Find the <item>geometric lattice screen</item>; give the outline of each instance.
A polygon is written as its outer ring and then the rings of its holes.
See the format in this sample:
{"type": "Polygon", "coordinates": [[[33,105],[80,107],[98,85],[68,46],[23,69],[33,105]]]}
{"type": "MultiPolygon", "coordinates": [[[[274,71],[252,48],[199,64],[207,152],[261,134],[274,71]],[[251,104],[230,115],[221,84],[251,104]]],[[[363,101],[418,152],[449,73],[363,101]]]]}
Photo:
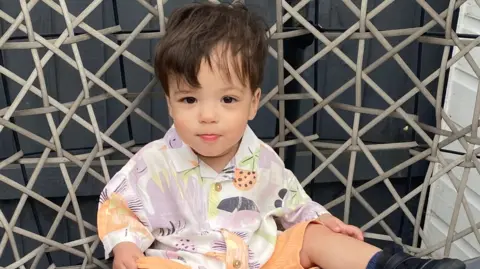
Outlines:
{"type": "MultiPolygon", "coordinates": [[[[421,27],[393,29],[374,23],[376,16],[394,6],[394,0],[378,1],[335,1],[335,5],[346,7],[354,21],[342,32],[326,32],[305,18],[305,9],[313,0],[292,1],[278,0],[269,3],[276,6],[276,23],[271,24],[272,43],[269,52],[279,78],[274,87],[264,88],[261,112],[278,118],[279,133],[268,142],[284,156],[286,147],[300,145],[316,158],[313,170],[299,180],[306,186],[327,170],[344,186],[344,192],[325,205],[344,207],[344,221],[351,221],[351,203],[356,200],[368,212],[370,221],[360,224],[368,238],[404,243],[384,220],[395,210],[401,210],[414,228],[412,244],[404,244],[407,250],[420,256],[429,255],[442,247],[447,257],[453,241],[473,233],[480,243],[479,226],[464,195],[469,175],[480,174],[480,163],[478,159],[480,101],[476,103],[470,125],[460,127],[442,108],[449,68],[461,59],[466,60],[479,78],[480,69],[469,52],[480,44],[479,36],[459,37],[455,32],[453,23],[455,13],[467,0],[450,1],[446,10],[435,10],[428,1],[415,0],[427,16],[421,27]],[[425,238],[422,221],[429,186],[447,174],[458,194],[447,237],[436,241],[425,238]],[[342,63],[338,72],[352,71],[353,76],[337,85],[335,91],[323,97],[302,75],[326,57],[337,57],[342,63]],[[402,50],[415,42],[444,47],[439,66],[431,73],[420,78],[401,56],[402,50]],[[284,39],[311,34],[321,46],[317,53],[296,68],[284,59],[284,39]],[[405,131],[414,133],[415,140],[370,145],[363,139],[366,133],[374,131],[378,124],[391,118],[403,122],[405,131]],[[377,84],[371,73],[388,61],[394,62],[413,86],[394,96],[377,84]],[[348,137],[334,143],[321,141],[317,133],[304,133],[300,126],[322,111],[348,137]],[[419,162],[428,163],[423,183],[405,195],[400,195],[389,178],[419,162]],[[403,105],[413,98],[422,98],[435,114],[433,124],[422,122],[420,116],[404,110],[403,105]],[[393,203],[380,211],[374,209],[375,200],[364,199],[363,192],[377,185],[384,185],[388,191],[382,195],[393,197],[393,203]],[[311,100],[315,105],[292,122],[285,119],[286,100],[311,100]],[[409,157],[388,168],[382,167],[376,151],[391,151],[407,153],[409,157]],[[376,177],[354,186],[360,156],[366,159],[376,177]],[[384,53],[370,64],[365,62],[366,41],[381,44],[384,53]],[[466,153],[453,160],[445,157],[443,149],[453,143],[459,143],[466,153]],[[381,109],[373,109],[362,101],[366,87],[382,101],[381,109]],[[455,229],[460,211],[466,212],[470,226],[461,232],[455,229]],[[356,42],[355,58],[346,54],[341,48],[345,42],[356,42]],[[302,93],[285,93],[285,86],[294,81],[301,85],[302,93]],[[413,198],[419,199],[418,208],[414,214],[406,203],[413,198]],[[339,167],[334,161],[347,155],[348,167],[339,167]],[[284,26],[284,22],[293,17],[296,21],[296,30],[284,26]],[[463,177],[458,178],[450,171],[459,167],[464,169],[463,177]],[[348,104],[338,97],[350,93],[354,98],[348,104]],[[368,233],[373,225],[380,225],[382,233],[368,233]],[[425,35],[434,28],[443,34],[435,36],[425,35]],[[353,114],[352,121],[345,120],[345,113],[353,114]],[[452,56],[450,52],[454,46],[459,50],[452,56]]],[[[0,103],[0,200],[10,200],[0,204],[0,258],[9,261],[5,268],[56,268],[56,253],[69,253],[75,268],[107,268],[99,253],[100,243],[96,235],[94,214],[81,208],[85,197],[94,197],[100,187],[149,139],[161,137],[169,123],[160,91],[151,64],[151,52],[134,45],[139,41],[156,42],[163,36],[168,12],[168,1],[126,0],[103,0],[86,1],[20,0],[14,4],[9,1],[0,1],[0,78],[4,96],[0,103]],[[119,25],[118,6],[132,1],[143,16],[119,25]],[[32,216],[29,220],[36,229],[28,229],[21,225],[21,214],[28,209],[32,216]],[[42,29],[51,19],[56,21],[56,35],[47,35],[42,29]],[[58,232],[66,227],[75,231],[75,238],[60,238],[58,232]],[[113,23],[107,27],[99,27],[103,17],[113,17],[113,23]],[[41,225],[43,212],[49,212],[52,219],[48,225],[41,225]],[[103,59],[93,61],[91,54],[102,51],[103,59]],[[51,17],[44,20],[35,15],[40,10],[51,17]],[[125,80],[134,75],[137,81],[127,87],[125,80]],[[114,110],[115,117],[105,117],[114,110]],[[17,6],[10,11],[7,6],[17,6]],[[6,207],[13,208],[6,214],[6,207]]],[[[471,4],[480,5],[480,0],[469,0],[471,4]]]]}

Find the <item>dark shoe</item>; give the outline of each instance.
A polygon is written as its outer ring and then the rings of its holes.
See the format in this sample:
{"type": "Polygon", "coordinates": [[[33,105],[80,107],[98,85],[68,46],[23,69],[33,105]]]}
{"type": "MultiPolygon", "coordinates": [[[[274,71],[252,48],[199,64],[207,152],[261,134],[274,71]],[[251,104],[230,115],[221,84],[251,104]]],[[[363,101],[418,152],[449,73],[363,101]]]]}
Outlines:
{"type": "Polygon", "coordinates": [[[404,253],[401,247],[397,245],[391,247],[384,250],[380,255],[377,265],[377,269],[466,269],[466,265],[462,261],[455,259],[446,258],[442,259],[424,259],[415,257],[408,254],[404,253]]]}
{"type": "Polygon", "coordinates": [[[419,258],[403,253],[397,253],[389,258],[382,269],[465,269],[466,265],[462,261],[455,259],[446,258],[442,259],[423,259],[419,258]]]}

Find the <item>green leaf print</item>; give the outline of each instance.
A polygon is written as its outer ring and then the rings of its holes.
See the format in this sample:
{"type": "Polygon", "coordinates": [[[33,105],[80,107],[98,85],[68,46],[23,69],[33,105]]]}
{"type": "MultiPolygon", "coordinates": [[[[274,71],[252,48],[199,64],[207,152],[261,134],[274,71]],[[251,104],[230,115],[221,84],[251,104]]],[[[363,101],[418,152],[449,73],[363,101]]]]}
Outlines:
{"type": "Polygon", "coordinates": [[[165,179],[168,188],[168,172],[166,169],[162,169],[157,173],[152,173],[152,179],[156,185],[160,188],[161,192],[164,192],[164,187],[162,182],[162,178],[165,179]],[[162,177],[159,176],[159,174],[162,174],[162,177]]]}
{"type": "Polygon", "coordinates": [[[240,167],[252,171],[256,171],[258,167],[259,155],[260,151],[260,147],[259,147],[253,152],[249,149],[251,154],[240,161],[240,167]]]}
{"type": "Polygon", "coordinates": [[[300,204],[301,200],[301,198],[297,191],[291,191],[291,194],[292,196],[287,203],[289,204],[286,206],[294,208],[300,204]]]}
{"type": "Polygon", "coordinates": [[[220,196],[219,192],[215,189],[215,184],[211,184],[210,191],[209,189],[208,206],[208,217],[209,219],[214,218],[217,216],[218,216],[219,211],[217,207],[220,202],[220,196]]]}
{"type": "Polygon", "coordinates": [[[287,200],[285,205],[289,208],[294,208],[298,206],[302,201],[302,196],[298,188],[299,188],[299,185],[295,182],[293,180],[289,180],[287,187],[288,189],[289,195],[288,193],[289,197],[287,200]]]}
{"type": "Polygon", "coordinates": [[[199,166],[196,166],[196,167],[186,170],[183,172],[182,173],[182,178],[184,181],[184,182],[188,181],[189,177],[196,174],[199,175],[199,166]]]}

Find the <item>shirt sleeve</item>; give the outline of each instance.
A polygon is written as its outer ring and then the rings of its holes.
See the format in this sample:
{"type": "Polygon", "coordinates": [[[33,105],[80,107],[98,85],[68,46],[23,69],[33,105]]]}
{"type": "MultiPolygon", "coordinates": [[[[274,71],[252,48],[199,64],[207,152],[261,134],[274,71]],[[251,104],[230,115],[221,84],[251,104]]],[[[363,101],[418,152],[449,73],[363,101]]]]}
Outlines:
{"type": "Polygon", "coordinates": [[[105,258],[109,257],[114,247],[118,244],[124,242],[131,242],[137,245],[143,253],[153,242],[154,238],[148,224],[144,212],[144,207],[136,192],[136,181],[132,172],[131,162],[126,164],[106,185],[100,195],[97,218],[98,235],[104,246],[105,254],[105,258]]]}
{"type": "Polygon", "coordinates": [[[326,214],[330,214],[324,207],[310,198],[305,191],[296,177],[290,170],[284,168],[284,175],[283,188],[278,194],[283,197],[282,209],[277,212],[279,212],[277,216],[284,229],[287,229],[301,222],[315,220],[321,215],[326,214]]]}

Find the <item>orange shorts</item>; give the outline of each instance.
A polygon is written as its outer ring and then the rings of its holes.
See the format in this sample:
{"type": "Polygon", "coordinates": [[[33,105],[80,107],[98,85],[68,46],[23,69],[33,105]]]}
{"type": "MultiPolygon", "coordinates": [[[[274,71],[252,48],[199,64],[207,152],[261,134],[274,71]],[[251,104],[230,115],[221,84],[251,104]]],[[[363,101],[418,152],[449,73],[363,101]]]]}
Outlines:
{"type": "MultiPolygon", "coordinates": [[[[304,235],[307,227],[311,222],[302,222],[288,229],[278,236],[276,246],[271,258],[261,269],[276,269],[280,268],[289,269],[303,269],[300,263],[300,254],[303,244],[304,235]]],[[[189,269],[191,267],[158,257],[145,257],[138,259],[137,264],[139,269],[155,269],[159,268],[172,269],[189,269]]]]}
{"type": "Polygon", "coordinates": [[[300,263],[300,251],[302,250],[304,237],[305,232],[308,225],[315,222],[302,222],[288,229],[284,232],[278,236],[277,241],[274,252],[272,256],[268,262],[261,269],[276,269],[280,268],[289,269],[303,269],[300,263]]]}

